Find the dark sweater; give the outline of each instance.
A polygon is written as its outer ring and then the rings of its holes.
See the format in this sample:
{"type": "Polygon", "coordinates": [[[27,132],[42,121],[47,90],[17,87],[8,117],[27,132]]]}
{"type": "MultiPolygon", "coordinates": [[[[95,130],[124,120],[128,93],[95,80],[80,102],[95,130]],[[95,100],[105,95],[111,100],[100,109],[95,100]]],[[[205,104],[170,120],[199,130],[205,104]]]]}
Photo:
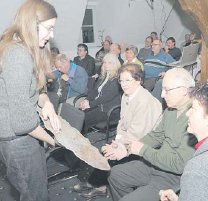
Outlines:
{"type": "Polygon", "coordinates": [[[81,60],[79,56],[78,56],[74,58],[74,63],[78,65],[79,66],[83,67],[86,71],[89,77],[90,77],[95,74],[95,59],[89,55],[86,55],[86,57],[82,59],[81,60]]]}
{"type": "Polygon", "coordinates": [[[88,96],[87,98],[89,101],[91,109],[92,108],[96,107],[100,107],[102,112],[103,111],[106,112],[114,106],[120,104],[121,101],[120,88],[117,77],[111,80],[108,80],[106,84],[104,85],[98,98],[96,98],[98,95],[98,88],[102,82],[104,80],[100,79],[98,80],[95,87],[88,92],[88,96]]]}

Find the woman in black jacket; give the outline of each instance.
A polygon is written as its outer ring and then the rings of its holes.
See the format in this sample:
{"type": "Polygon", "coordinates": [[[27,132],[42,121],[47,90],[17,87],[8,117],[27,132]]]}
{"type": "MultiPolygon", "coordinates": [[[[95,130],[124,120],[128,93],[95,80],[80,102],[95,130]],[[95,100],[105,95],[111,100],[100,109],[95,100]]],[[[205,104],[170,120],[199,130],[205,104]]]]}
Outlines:
{"type": "Polygon", "coordinates": [[[120,87],[118,82],[117,75],[118,70],[120,67],[120,63],[118,59],[115,54],[107,53],[103,59],[103,63],[101,71],[101,75],[100,77],[93,88],[88,91],[88,93],[87,98],[80,103],[80,109],[84,111],[85,113],[85,121],[83,131],[86,133],[90,127],[91,127],[102,121],[106,120],[107,116],[107,112],[114,106],[120,104],[121,99],[120,92],[120,87]]]}

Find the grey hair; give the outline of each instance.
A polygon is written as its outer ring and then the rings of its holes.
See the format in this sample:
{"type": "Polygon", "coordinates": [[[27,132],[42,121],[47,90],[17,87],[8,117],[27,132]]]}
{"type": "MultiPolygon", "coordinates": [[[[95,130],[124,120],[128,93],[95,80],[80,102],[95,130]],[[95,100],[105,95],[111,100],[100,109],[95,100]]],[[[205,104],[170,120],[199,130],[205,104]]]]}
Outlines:
{"type": "Polygon", "coordinates": [[[196,87],[195,86],[195,81],[192,75],[188,71],[181,67],[176,67],[172,69],[171,69],[166,72],[167,76],[168,74],[172,74],[175,78],[175,81],[177,82],[181,82],[179,83],[185,87],[190,88],[196,87]]]}
{"type": "Polygon", "coordinates": [[[67,54],[58,54],[55,59],[56,61],[60,61],[62,63],[68,62],[69,60],[69,58],[65,55],[67,54]]]}
{"type": "Polygon", "coordinates": [[[129,50],[133,51],[136,56],[138,53],[138,48],[137,47],[133,45],[129,45],[126,49],[125,51],[129,51],[129,50]]]}

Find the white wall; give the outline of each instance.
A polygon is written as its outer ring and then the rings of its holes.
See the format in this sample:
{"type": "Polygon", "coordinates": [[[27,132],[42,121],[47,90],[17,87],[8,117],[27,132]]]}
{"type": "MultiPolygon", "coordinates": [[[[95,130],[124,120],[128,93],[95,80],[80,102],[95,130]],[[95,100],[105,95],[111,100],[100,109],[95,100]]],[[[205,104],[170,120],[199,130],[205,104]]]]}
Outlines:
{"type": "Polygon", "coordinates": [[[55,30],[55,37],[53,41],[53,42],[59,49],[63,51],[67,51],[76,49],[80,34],[82,23],[84,17],[85,9],[87,4],[87,0],[47,0],[50,2],[54,5],[56,9],[58,14],[58,18],[55,30]]]}
{"type": "Polygon", "coordinates": [[[145,38],[153,31],[160,33],[165,22],[172,8],[173,8],[168,20],[164,34],[162,35],[162,39],[165,40],[170,36],[175,37],[179,44],[184,40],[184,34],[189,33],[191,30],[196,31],[198,30],[193,26],[192,21],[189,16],[184,13],[181,9],[177,0],[154,0],[153,9],[147,4],[146,0],[106,0],[98,0],[97,5],[97,23],[98,29],[104,29],[106,35],[111,35],[114,41],[118,42],[131,44],[135,44],[139,47],[143,46],[145,38]]]}
{"type": "MultiPolygon", "coordinates": [[[[55,39],[52,41],[60,50],[66,52],[72,59],[76,54],[76,47],[80,40],[80,32],[85,10],[87,3],[95,5],[96,12],[95,21],[98,30],[103,29],[105,30],[104,35],[111,35],[114,42],[133,44],[137,45],[139,48],[143,46],[145,37],[150,34],[151,31],[156,31],[160,33],[165,22],[172,8],[173,9],[169,18],[164,32],[162,36],[163,40],[170,36],[175,37],[179,46],[183,40],[184,34],[193,31],[198,31],[198,30],[190,17],[182,11],[177,0],[154,0],[153,9],[148,6],[147,1],[150,2],[149,0],[95,0],[47,0],[54,5],[58,13],[58,19],[55,31],[55,39]],[[174,7],[172,6],[175,1],[174,7]]],[[[23,1],[24,0],[8,0],[6,1],[2,1],[0,5],[1,20],[0,27],[0,33],[8,26],[16,11],[16,10],[23,1]]],[[[90,47],[89,52],[93,57],[99,47],[90,47]]],[[[98,34],[95,29],[96,40],[98,34]]]]}
{"type": "MultiPolygon", "coordinates": [[[[54,32],[55,37],[52,41],[52,45],[54,45],[58,47],[61,51],[68,52],[70,57],[71,56],[72,56],[76,53],[70,54],[71,50],[75,50],[78,42],[82,23],[87,3],[87,0],[47,0],[55,7],[58,14],[58,18],[55,29],[55,34],[54,32]]],[[[0,27],[0,33],[1,33],[7,28],[14,17],[15,13],[18,8],[24,0],[8,0],[6,1],[2,1],[0,5],[1,20],[0,27]]]]}
{"type": "Polygon", "coordinates": [[[0,36],[1,34],[9,25],[12,21],[12,19],[13,19],[17,9],[21,4],[24,1],[22,0],[8,0],[4,1],[1,1],[0,6],[0,11],[1,15],[0,20],[0,36]]]}

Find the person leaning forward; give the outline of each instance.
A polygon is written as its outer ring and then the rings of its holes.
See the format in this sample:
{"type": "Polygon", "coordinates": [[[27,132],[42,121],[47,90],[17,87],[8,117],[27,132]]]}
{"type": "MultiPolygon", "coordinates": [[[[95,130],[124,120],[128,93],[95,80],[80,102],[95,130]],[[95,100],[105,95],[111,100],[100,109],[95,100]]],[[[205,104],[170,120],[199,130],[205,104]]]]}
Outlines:
{"type": "Polygon", "coordinates": [[[110,186],[110,190],[114,201],[120,200],[121,201],[142,201],[159,200],[159,196],[158,193],[160,189],[165,189],[170,188],[175,189],[179,187],[180,178],[186,163],[192,156],[194,152],[194,145],[196,142],[196,138],[191,135],[186,131],[187,125],[187,118],[186,113],[191,105],[191,100],[188,94],[189,88],[194,87],[195,83],[189,72],[181,68],[175,68],[170,70],[166,73],[163,81],[162,94],[161,96],[166,100],[168,107],[165,111],[158,126],[140,140],[130,139],[127,146],[119,146],[120,152],[116,155],[118,161],[130,154],[139,155],[140,159],[123,164],[115,166],[111,169],[110,175],[108,179],[110,186]]]}

